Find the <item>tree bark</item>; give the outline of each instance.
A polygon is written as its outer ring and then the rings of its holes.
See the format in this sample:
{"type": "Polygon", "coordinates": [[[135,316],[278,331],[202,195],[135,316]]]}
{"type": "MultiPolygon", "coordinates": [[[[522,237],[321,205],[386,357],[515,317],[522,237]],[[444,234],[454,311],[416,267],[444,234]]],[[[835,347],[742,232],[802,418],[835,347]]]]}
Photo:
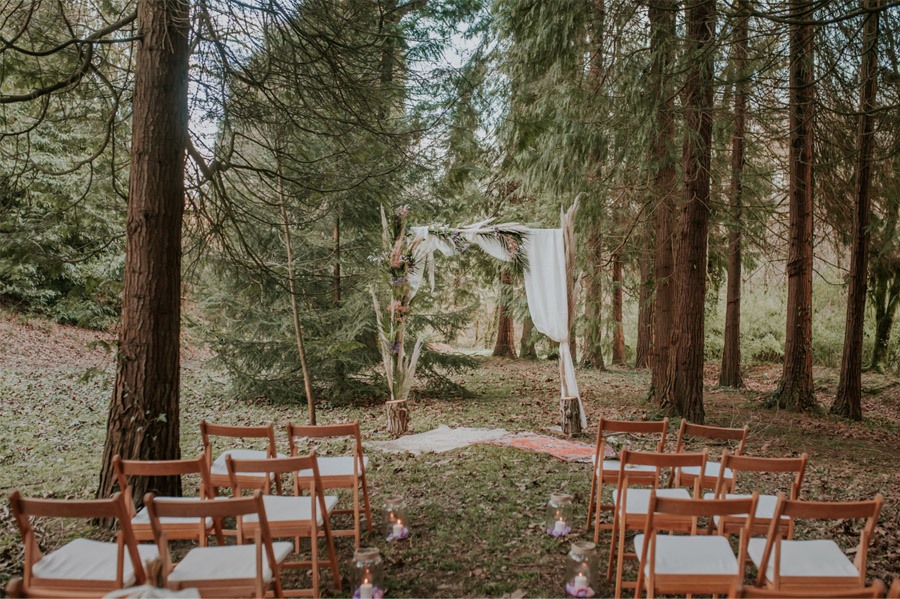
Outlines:
{"type": "Polygon", "coordinates": [[[534,328],[530,315],[526,315],[523,321],[522,330],[522,334],[520,342],[519,356],[524,359],[536,359],[537,355],[534,341],[532,337],[534,328]]]}
{"type": "Polygon", "coordinates": [[[640,283],[635,368],[640,369],[649,368],[652,362],[652,348],[654,307],[652,272],[652,232],[650,228],[650,223],[644,223],[644,243],[640,251],[640,283]]]}
{"type": "MultiPolygon", "coordinates": [[[[856,171],[856,197],[852,238],[844,345],[837,394],[831,409],[832,413],[854,420],[862,420],[861,389],[862,351],[863,330],[868,274],[868,259],[870,235],[869,228],[873,147],[874,143],[873,112],[876,107],[876,84],[878,64],[877,49],[879,12],[874,11],[866,13],[863,43],[863,58],[860,68],[860,110],[858,128],[856,171]]],[[[881,0],[866,0],[864,7],[869,10],[881,8],[881,0]]]]}
{"type": "Polygon", "coordinates": [[[734,129],[732,137],[730,200],[731,223],[730,221],[724,344],[719,384],[728,387],[742,387],[740,340],[741,294],[742,280],[743,174],[745,159],[746,107],[749,88],[749,74],[747,67],[749,8],[747,0],[739,0],[740,13],[735,28],[734,62],[737,79],[734,100],[734,129]]]}
{"type": "Polygon", "coordinates": [[[612,306],[614,327],[612,353],[612,363],[616,365],[625,365],[625,345],[623,325],[622,321],[623,317],[623,292],[622,288],[623,282],[623,261],[620,253],[615,253],[612,258],[613,266],[613,289],[612,306]]]}
{"type": "Polygon", "coordinates": [[[509,309],[509,304],[511,300],[511,292],[510,288],[513,282],[511,273],[508,269],[504,268],[500,272],[500,278],[501,290],[498,308],[498,324],[496,342],[492,355],[496,357],[503,357],[516,358],[516,353],[514,335],[514,322],[509,309]]]}
{"type": "Polygon", "coordinates": [[[788,283],[785,353],[781,382],[768,403],[779,408],[802,410],[817,410],[813,386],[812,370],[811,319],[812,281],[813,185],[812,173],[814,126],[814,27],[810,21],[815,3],[808,0],[791,0],[790,15],[794,21],[790,27],[790,81],[789,102],[790,150],[789,196],[790,244],[787,267],[788,283]]]}
{"type": "Polygon", "coordinates": [[[574,396],[565,396],[560,398],[560,407],[561,427],[563,434],[570,436],[582,433],[580,410],[578,398],[574,396]]]}
{"type": "Polygon", "coordinates": [[[692,422],[703,423],[705,416],[703,401],[704,331],[707,259],[707,241],[709,229],[710,172],[713,95],[713,50],[716,20],[716,0],[693,0],[687,3],[687,50],[691,64],[685,84],[685,137],[683,153],[684,199],[679,225],[679,241],[675,262],[675,312],[678,316],[672,327],[667,385],[662,388],[664,405],[674,407],[676,412],[692,422]]]}
{"type": "Polygon", "coordinates": [[[674,234],[676,170],[673,156],[674,142],[673,94],[668,69],[673,60],[674,50],[676,3],[672,0],[654,0],[649,3],[650,41],[652,60],[650,79],[650,94],[656,104],[655,114],[656,122],[650,149],[649,162],[655,170],[653,185],[653,193],[657,201],[654,213],[656,246],[654,260],[655,304],[653,332],[653,364],[651,374],[651,386],[648,399],[655,401],[664,409],[668,408],[661,390],[667,386],[670,339],[674,305],[672,278],[674,267],[673,238],[674,234]]]}
{"type": "Polygon", "coordinates": [[[878,372],[882,372],[882,366],[887,350],[890,339],[894,318],[897,307],[900,303],[900,274],[883,272],[879,272],[872,278],[875,282],[875,290],[873,294],[873,300],[875,311],[876,328],[872,354],[869,369],[878,372]]]}
{"type": "MultiPolygon", "coordinates": [[[[127,205],[126,254],[122,311],[115,387],[110,406],[97,495],[106,498],[117,484],[111,463],[116,453],[124,459],[158,460],[180,458],[179,421],[181,259],[181,240],[184,203],[184,165],[188,125],[187,111],[189,8],[187,0],[139,0],[137,9],[140,37],[135,63],[129,195],[127,205]]],[[[134,482],[133,497],[140,498],[151,488],[164,495],[180,495],[182,485],[177,477],[141,477],[134,482]]]]}
{"type": "Polygon", "coordinates": [[[386,402],[386,408],[388,420],[388,426],[389,432],[393,437],[398,437],[407,433],[409,425],[409,417],[408,404],[407,400],[391,400],[386,402]]]}
{"type": "Polygon", "coordinates": [[[583,367],[605,370],[602,343],[602,264],[601,260],[602,240],[599,224],[595,224],[589,235],[586,254],[587,270],[585,280],[585,298],[584,302],[585,318],[585,328],[583,344],[583,367]]]}

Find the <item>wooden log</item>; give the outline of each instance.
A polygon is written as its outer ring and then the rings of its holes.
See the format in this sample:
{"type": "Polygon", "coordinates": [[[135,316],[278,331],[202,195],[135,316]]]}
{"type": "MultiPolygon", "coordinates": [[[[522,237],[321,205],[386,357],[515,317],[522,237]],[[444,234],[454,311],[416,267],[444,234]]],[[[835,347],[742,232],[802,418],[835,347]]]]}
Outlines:
{"type": "Polygon", "coordinates": [[[407,406],[407,400],[392,400],[386,402],[386,408],[388,420],[388,427],[391,435],[398,437],[407,433],[409,424],[409,412],[407,406]]]}
{"type": "Polygon", "coordinates": [[[580,411],[578,398],[574,396],[566,396],[560,398],[560,406],[561,424],[562,432],[567,435],[571,436],[582,432],[580,411]]]}

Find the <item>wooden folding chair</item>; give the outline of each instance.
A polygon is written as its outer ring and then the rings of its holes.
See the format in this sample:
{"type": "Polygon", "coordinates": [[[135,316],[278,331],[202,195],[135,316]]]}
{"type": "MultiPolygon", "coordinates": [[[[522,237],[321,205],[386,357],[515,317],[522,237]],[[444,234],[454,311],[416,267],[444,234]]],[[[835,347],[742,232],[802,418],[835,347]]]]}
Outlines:
{"type": "Polygon", "coordinates": [[[155,545],[138,545],[132,529],[124,495],[118,492],[108,499],[75,501],[71,500],[25,498],[16,490],[9,495],[13,516],[20,531],[25,546],[25,559],[22,578],[11,581],[7,589],[9,596],[57,597],[61,596],[84,597],[97,597],[116,590],[146,583],[145,562],[157,559],[159,554],[155,545]],[[32,518],[116,519],[120,525],[115,542],[105,542],[81,538],[70,541],[61,547],[45,554],[40,550],[32,523],[32,518]]]}
{"type": "MultiPolygon", "coordinates": [[[[686,453],[674,454],[633,452],[623,448],[620,454],[620,471],[614,501],[614,519],[606,579],[612,579],[614,558],[616,566],[616,597],[620,597],[623,588],[633,588],[635,583],[623,582],[624,559],[637,559],[637,554],[625,552],[625,536],[629,530],[644,531],[652,491],[656,491],[657,496],[670,498],[689,499],[700,499],[700,480],[695,480],[692,493],[682,488],[659,488],[659,480],[663,469],[697,466],[701,468],[705,465],[708,452],[694,454],[686,453]],[[647,483],[646,473],[635,468],[637,466],[653,466],[656,475],[651,482],[647,483]],[[632,488],[632,484],[649,484],[651,488],[632,488]]],[[[667,529],[688,532],[692,525],[691,519],[679,516],[668,516],[659,520],[658,524],[665,524],[667,529]]]]}
{"type": "MultiPolygon", "coordinates": [[[[603,484],[616,484],[619,475],[620,465],[618,459],[607,459],[607,439],[611,434],[628,435],[640,435],[650,437],[659,436],[656,446],[656,452],[663,453],[668,426],[668,417],[661,421],[627,421],[609,420],[601,417],[598,426],[597,438],[593,460],[592,478],[586,528],[590,529],[592,516],[594,516],[594,544],[599,542],[600,530],[612,530],[612,523],[601,523],[602,511],[613,511],[614,505],[602,503],[603,484]]],[[[638,482],[639,471],[646,472],[647,484],[651,484],[656,475],[656,469],[648,466],[635,466],[631,481],[638,482]]]]}
{"type": "MultiPolygon", "coordinates": [[[[159,477],[164,476],[181,476],[187,474],[198,474],[201,480],[198,497],[172,498],[181,501],[200,501],[215,498],[215,491],[210,482],[207,462],[204,454],[200,454],[199,458],[192,460],[122,460],[119,455],[114,456],[113,464],[120,490],[125,496],[131,524],[135,536],[138,541],[155,541],[146,506],[136,512],[134,499],[130,485],[130,478],[137,476],[159,477]]],[[[199,523],[191,519],[176,519],[166,518],[161,521],[161,525],[170,540],[197,540],[201,546],[207,545],[209,534],[215,534],[219,544],[223,544],[223,535],[220,523],[207,518],[205,531],[200,535],[199,523]]]]}
{"type": "Polygon", "coordinates": [[[281,564],[292,551],[294,543],[286,542],[272,543],[261,492],[256,490],[253,497],[223,498],[213,501],[184,502],[169,498],[157,498],[151,493],[146,494],[144,499],[163,565],[162,570],[164,585],[172,591],[195,587],[203,597],[264,597],[269,590],[277,597],[283,596],[281,581],[281,564]],[[252,516],[258,517],[258,526],[254,531],[252,544],[194,547],[178,563],[173,563],[168,538],[161,525],[163,518],[189,518],[198,522],[198,531],[202,526],[203,519],[237,518],[239,530],[243,519],[252,516]]]}
{"type": "MultiPolygon", "coordinates": [[[[737,485],[738,475],[743,472],[788,474],[793,473],[788,499],[798,500],[808,458],[805,452],[798,458],[769,458],[738,456],[725,449],[722,456],[721,466],[714,493],[704,493],[704,499],[724,499],[747,498],[748,494],[733,493],[737,485]],[[729,470],[734,474],[730,484],[724,476],[729,470]]],[[[766,535],[779,498],[773,494],[760,494],[754,521],[753,535],[766,535]]],[[[726,534],[738,531],[743,523],[743,517],[731,518],[726,516],[725,523],[726,534]]],[[[782,520],[785,538],[793,538],[793,520],[785,516],[782,520]]],[[[719,522],[710,521],[710,528],[719,522]]]]}
{"type": "Polygon", "coordinates": [[[811,592],[826,591],[839,587],[865,587],[866,565],[868,549],[884,500],[880,493],[871,501],[849,502],[819,502],[792,500],[779,493],[777,505],[769,529],[767,539],[755,538],[750,541],[748,551],[750,557],[758,569],[757,587],[765,585],[776,590],[800,589],[811,592]],[[778,524],[783,517],[828,520],[864,519],[866,523],[861,533],[854,561],[850,560],[836,542],[830,539],[802,540],[784,540],[784,527],[778,524]]]}
{"type": "MultiPolygon", "coordinates": [[[[692,424],[682,419],[676,444],[675,453],[685,452],[686,437],[698,437],[712,441],[725,442],[736,441],[737,443],[733,453],[738,456],[743,455],[750,426],[746,425],[742,428],[729,428],[692,424]]],[[[701,489],[715,489],[721,467],[720,462],[708,461],[705,466],[701,480],[701,489]]],[[[677,469],[671,482],[676,486],[688,486],[693,484],[694,478],[699,476],[701,471],[694,467],[677,469]]],[[[723,477],[729,491],[733,484],[733,472],[727,468],[723,473],[723,477]]]]}
{"type": "MultiPolygon", "coordinates": [[[[323,456],[317,458],[323,489],[347,488],[352,490],[353,498],[353,509],[334,509],[333,514],[353,514],[354,524],[352,529],[332,529],[333,536],[354,536],[356,548],[360,547],[361,523],[360,493],[362,495],[368,531],[373,531],[372,517],[366,480],[366,470],[369,459],[364,455],[359,424],[355,422],[346,424],[306,426],[287,424],[287,430],[291,455],[296,456],[303,452],[297,448],[297,439],[316,439],[350,437],[354,442],[352,455],[335,457],[323,456]]],[[[312,478],[312,471],[308,469],[300,472],[300,480],[312,478]]]]}
{"type": "MultiPolygon", "coordinates": [[[[231,486],[226,463],[226,456],[230,455],[236,459],[246,459],[253,460],[287,456],[277,453],[276,448],[274,424],[255,426],[235,426],[210,424],[201,419],[200,426],[204,452],[209,465],[210,477],[210,482],[214,489],[231,486]],[[211,437],[266,439],[267,445],[264,451],[237,448],[225,450],[213,460],[211,437]]],[[[242,476],[241,485],[246,488],[253,487],[261,490],[266,494],[270,490],[272,479],[267,477],[262,473],[247,473],[242,476]]],[[[281,494],[281,487],[277,486],[277,492],[281,494]]],[[[280,480],[275,483],[280,485],[280,480]]]]}
{"type": "MultiPolygon", "coordinates": [[[[285,474],[293,474],[293,495],[267,495],[263,496],[270,533],[273,538],[293,537],[295,541],[295,551],[300,552],[300,537],[309,537],[311,546],[311,561],[283,562],[282,568],[311,568],[312,585],[311,589],[292,589],[284,592],[284,596],[319,596],[319,568],[331,567],[333,581],[338,591],[342,588],[329,520],[330,515],[339,499],[335,496],[324,496],[316,457],[314,453],[304,456],[258,460],[240,460],[226,457],[234,497],[242,495],[240,480],[241,473],[266,472],[279,478],[285,474]],[[318,538],[324,537],[329,556],[329,563],[321,566],[318,555],[318,538]],[[313,476],[302,479],[298,476],[299,471],[310,470],[313,476]],[[301,496],[302,491],[308,492],[308,496],[301,496]]],[[[238,542],[255,533],[259,526],[259,520],[253,516],[244,516],[238,529],[238,542]]]]}
{"type": "Polygon", "coordinates": [[[789,590],[778,590],[749,586],[735,585],[729,593],[729,598],[734,599],[869,599],[880,599],[885,597],[886,589],[883,581],[877,580],[870,586],[866,587],[834,588],[830,590],[812,590],[803,589],[789,590]]]}
{"type": "Polygon", "coordinates": [[[648,598],[658,594],[723,594],[743,581],[748,542],[752,529],[757,500],[756,492],[750,498],[717,500],[689,499],[676,499],[658,496],[654,489],[651,495],[645,527],[647,533],[637,535],[634,540],[636,552],[640,554],[640,565],[635,595],[639,598],[645,584],[648,598]],[[700,517],[725,519],[742,515],[745,524],[741,527],[737,559],[721,524],[717,535],[698,535],[698,521],[700,517]],[[670,528],[668,522],[674,517],[691,518],[690,535],[660,535],[658,530],[670,528]]]}
{"type": "Polygon", "coordinates": [[[893,581],[887,594],[888,599],[900,599],[900,578],[893,579],[893,581]]]}

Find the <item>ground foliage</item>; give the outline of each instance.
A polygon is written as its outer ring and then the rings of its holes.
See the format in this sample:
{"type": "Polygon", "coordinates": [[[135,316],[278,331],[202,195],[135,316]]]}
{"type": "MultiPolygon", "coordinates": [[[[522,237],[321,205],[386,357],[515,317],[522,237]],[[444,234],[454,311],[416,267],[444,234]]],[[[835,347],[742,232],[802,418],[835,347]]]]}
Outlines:
{"type": "MultiPolygon", "coordinates": [[[[369,451],[371,490],[376,507],[387,494],[402,492],[411,506],[413,536],[406,543],[389,546],[376,534],[365,534],[364,543],[381,547],[385,558],[387,589],[391,596],[551,596],[561,594],[560,578],[569,540],[589,538],[582,525],[589,486],[589,465],[565,463],[547,456],[490,446],[474,446],[444,454],[392,456],[369,451]],[[577,527],[567,540],[555,540],[542,532],[543,507],[551,491],[564,489],[575,494],[577,527]]],[[[5,494],[13,488],[34,496],[88,498],[94,492],[113,362],[109,336],[7,314],[0,316],[0,333],[7,342],[0,349],[0,406],[5,422],[0,432],[0,486],[5,494]]],[[[876,374],[864,374],[864,420],[858,424],[831,417],[762,410],[761,401],[777,382],[780,368],[765,364],[746,372],[747,391],[716,389],[717,368],[707,366],[705,397],[710,424],[751,426],[747,454],[775,457],[809,452],[810,461],[804,486],[804,497],[829,500],[870,498],[879,491],[887,498],[870,552],[869,574],[889,581],[900,574],[898,546],[900,514],[900,487],[895,462],[900,446],[900,380],[876,374]]],[[[501,427],[511,431],[541,431],[556,418],[557,364],[546,361],[486,360],[464,380],[474,395],[470,398],[420,396],[414,399],[413,433],[429,430],[439,425],[501,427]]],[[[210,354],[185,344],[182,453],[187,456],[200,452],[198,421],[202,418],[231,425],[303,420],[303,407],[257,401],[238,401],[229,395],[226,377],[206,364],[210,354]]],[[[650,377],[645,371],[611,370],[607,372],[581,371],[579,375],[590,422],[602,415],[633,419],[657,416],[643,400],[650,377]]],[[[388,438],[380,400],[320,408],[322,422],[360,421],[367,440],[388,438]]],[[[0,585],[20,570],[23,550],[5,501],[0,506],[0,585]]],[[[106,533],[77,526],[51,524],[38,529],[42,547],[51,548],[78,534],[101,537],[106,533]]],[[[817,399],[827,406],[838,382],[835,369],[816,367],[817,399]]],[[[822,531],[800,527],[800,534],[825,533],[850,548],[853,538],[844,522],[822,531]]],[[[337,541],[343,575],[352,553],[352,543],[345,538],[337,541]]],[[[602,586],[600,594],[611,595],[612,587],[602,586]]],[[[338,595],[326,584],[325,595],[338,595]]],[[[765,491],[771,481],[758,481],[765,491]]],[[[592,430],[582,439],[591,442],[592,430]]]]}

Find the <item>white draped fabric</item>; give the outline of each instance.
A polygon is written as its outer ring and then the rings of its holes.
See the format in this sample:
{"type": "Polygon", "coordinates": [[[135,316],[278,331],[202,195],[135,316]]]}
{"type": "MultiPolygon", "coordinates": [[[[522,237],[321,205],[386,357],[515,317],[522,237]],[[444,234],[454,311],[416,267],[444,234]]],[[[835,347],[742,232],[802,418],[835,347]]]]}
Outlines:
{"type": "Polygon", "coordinates": [[[562,396],[574,396],[578,398],[582,427],[587,428],[587,422],[576,379],[573,359],[569,346],[568,308],[564,242],[562,229],[530,229],[525,245],[528,267],[525,277],[525,286],[529,310],[536,329],[554,341],[559,342],[561,392],[562,396]]]}

